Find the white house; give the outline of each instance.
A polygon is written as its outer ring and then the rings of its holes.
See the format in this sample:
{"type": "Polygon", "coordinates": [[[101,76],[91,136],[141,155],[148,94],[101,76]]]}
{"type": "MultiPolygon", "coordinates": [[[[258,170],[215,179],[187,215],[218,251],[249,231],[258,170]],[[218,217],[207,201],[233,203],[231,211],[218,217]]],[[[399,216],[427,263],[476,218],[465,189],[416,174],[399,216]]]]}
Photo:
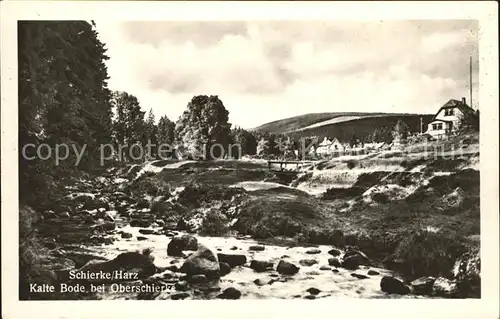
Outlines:
{"type": "Polygon", "coordinates": [[[475,111],[471,107],[466,104],[466,99],[462,97],[462,101],[451,99],[445,104],[440,108],[432,120],[428,125],[426,133],[435,138],[442,138],[452,133],[458,129],[460,125],[461,120],[466,116],[475,116],[475,111]]]}
{"type": "Polygon", "coordinates": [[[329,140],[326,136],[323,141],[317,145],[314,151],[315,154],[321,156],[328,156],[336,153],[340,153],[345,151],[345,147],[344,146],[337,138],[333,138],[333,140],[329,140]]]}

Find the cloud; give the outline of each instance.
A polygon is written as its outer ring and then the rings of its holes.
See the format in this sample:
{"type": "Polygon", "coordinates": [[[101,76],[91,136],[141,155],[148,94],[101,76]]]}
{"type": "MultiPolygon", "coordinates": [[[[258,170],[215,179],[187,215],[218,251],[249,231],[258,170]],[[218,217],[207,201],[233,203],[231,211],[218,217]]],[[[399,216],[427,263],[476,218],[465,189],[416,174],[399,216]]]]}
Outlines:
{"type": "Polygon", "coordinates": [[[220,97],[230,112],[231,122],[244,127],[253,127],[269,121],[311,112],[360,111],[434,113],[447,99],[468,96],[469,55],[473,56],[474,95],[477,96],[478,55],[477,21],[467,20],[423,21],[383,21],[361,22],[350,21],[202,22],[96,22],[101,40],[107,44],[110,59],[107,63],[110,76],[109,87],[115,90],[124,90],[136,96],[145,109],[152,108],[157,117],[166,115],[175,120],[184,110],[192,96],[198,94],[214,94],[220,97]]]}

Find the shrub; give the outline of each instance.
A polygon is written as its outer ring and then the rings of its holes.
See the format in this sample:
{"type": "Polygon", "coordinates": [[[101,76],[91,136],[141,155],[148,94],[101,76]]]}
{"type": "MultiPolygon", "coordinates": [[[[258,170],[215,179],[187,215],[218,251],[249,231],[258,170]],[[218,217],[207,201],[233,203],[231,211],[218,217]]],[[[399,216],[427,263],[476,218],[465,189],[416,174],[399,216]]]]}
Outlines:
{"type": "Polygon", "coordinates": [[[356,167],[356,162],[352,160],[348,160],[350,161],[347,161],[347,167],[350,169],[352,169],[356,167]]]}
{"type": "Polygon", "coordinates": [[[465,247],[456,236],[440,232],[436,233],[426,231],[418,230],[410,233],[410,235],[402,239],[392,257],[403,262],[401,271],[408,275],[415,277],[427,275],[450,277],[452,269],[457,258],[467,251],[465,247]]]}
{"type": "Polygon", "coordinates": [[[372,198],[375,202],[380,203],[388,203],[389,201],[389,196],[385,193],[376,193],[372,195],[372,198]]]}
{"type": "Polygon", "coordinates": [[[220,212],[216,210],[210,210],[205,216],[201,225],[200,234],[204,235],[213,236],[223,236],[227,234],[229,230],[228,219],[225,215],[220,212]]]}
{"type": "Polygon", "coordinates": [[[134,193],[134,195],[139,197],[146,194],[154,197],[159,196],[164,196],[169,197],[171,189],[169,184],[161,178],[160,178],[155,174],[152,176],[147,176],[150,174],[145,174],[140,177],[129,185],[128,185],[127,189],[130,193],[134,193]]]}
{"type": "Polygon", "coordinates": [[[37,213],[32,208],[25,206],[21,206],[19,212],[19,299],[26,300],[34,298],[29,289],[29,285],[34,283],[41,284],[46,283],[51,284],[55,281],[56,277],[54,272],[47,269],[43,266],[43,261],[48,258],[48,252],[46,248],[42,246],[36,233],[35,229],[35,225],[38,219],[37,213]]]}

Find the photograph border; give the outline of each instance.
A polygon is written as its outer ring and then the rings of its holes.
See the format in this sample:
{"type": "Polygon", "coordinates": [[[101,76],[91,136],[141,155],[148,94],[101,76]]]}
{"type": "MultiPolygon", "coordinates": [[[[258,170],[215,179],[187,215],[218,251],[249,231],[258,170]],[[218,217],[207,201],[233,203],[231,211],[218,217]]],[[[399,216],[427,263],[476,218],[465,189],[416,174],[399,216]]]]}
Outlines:
{"type": "Polygon", "coordinates": [[[252,1],[230,2],[215,2],[91,1],[55,2],[33,1],[2,1],[1,6],[1,132],[2,230],[2,317],[7,318],[86,318],[90,317],[111,318],[158,316],[183,317],[252,318],[262,316],[278,318],[287,316],[308,317],[364,317],[385,318],[389,316],[411,318],[498,318],[499,282],[498,122],[498,4],[492,1],[478,2],[439,1],[433,2],[311,2],[262,2],[252,1]],[[482,159],[480,163],[481,251],[481,299],[452,300],[343,299],[296,300],[242,300],[229,302],[220,300],[200,301],[106,301],[19,301],[18,254],[18,165],[17,124],[18,120],[17,65],[17,20],[107,20],[149,20],[204,21],[227,20],[375,20],[442,19],[475,19],[479,21],[479,99],[481,106],[480,154],[482,159]]]}

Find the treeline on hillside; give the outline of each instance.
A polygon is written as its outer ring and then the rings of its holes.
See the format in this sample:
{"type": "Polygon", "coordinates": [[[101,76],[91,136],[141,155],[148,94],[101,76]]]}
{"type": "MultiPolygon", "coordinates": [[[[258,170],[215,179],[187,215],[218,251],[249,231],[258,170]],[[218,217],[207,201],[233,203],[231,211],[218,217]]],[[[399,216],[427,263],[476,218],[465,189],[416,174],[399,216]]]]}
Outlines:
{"type": "Polygon", "coordinates": [[[343,122],[312,128],[305,131],[299,131],[290,133],[290,135],[295,137],[308,136],[317,136],[319,139],[335,137],[342,142],[349,142],[353,136],[365,143],[376,142],[390,142],[392,139],[392,132],[398,122],[404,122],[410,132],[415,133],[422,131],[420,125],[422,124],[424,132],[427,128],[427,123],[431,121],[433,117],[432,115],[389,115],[387,116],[378,116],[363,118],[355,120],[343,122]]]}

